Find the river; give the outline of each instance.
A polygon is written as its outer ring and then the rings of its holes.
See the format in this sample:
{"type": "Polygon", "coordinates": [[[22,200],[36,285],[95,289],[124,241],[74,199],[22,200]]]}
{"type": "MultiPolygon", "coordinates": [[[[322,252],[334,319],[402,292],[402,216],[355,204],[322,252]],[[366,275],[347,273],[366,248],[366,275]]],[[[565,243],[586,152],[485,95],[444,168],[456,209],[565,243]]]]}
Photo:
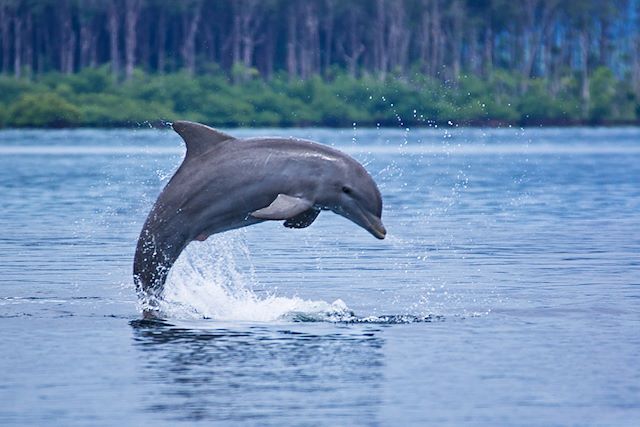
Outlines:
{"type": "Polygon", "coordinates": [[[173,269],[166,288],[165,321],[142,321],[131,278],[132,259],[137,236],[154,199],[180,163],[185,149],[176,133],[142,128],[133,130],[0,130],[0,257],[0,425],[209,425],[213,423],[261,425],[637,425],[640,414],[640,128],[498,129],[433,128],[419,129],[354,129],[230,129],[237,136],[279,135],[309,138],[344,149],[364,164],[381,188],[388,238],[381,242],[343,218],[325,211],[311,227],[292,231],[273,221],[192,243],[173,269]]]}

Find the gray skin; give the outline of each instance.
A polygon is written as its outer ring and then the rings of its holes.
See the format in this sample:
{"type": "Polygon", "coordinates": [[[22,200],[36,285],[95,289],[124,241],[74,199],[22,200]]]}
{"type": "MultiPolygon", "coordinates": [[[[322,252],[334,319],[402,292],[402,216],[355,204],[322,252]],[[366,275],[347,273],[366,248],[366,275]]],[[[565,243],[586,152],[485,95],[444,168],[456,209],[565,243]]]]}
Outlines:
{"type": "Polygon", "coordinates": [[[284,226],[291,228],[305,228],[313,222],[321,210],[330,210],[349,219],[381,240],[387,234],[381,220],[382,200],[377,186],[364,167],[351,157],[333,148],[310,141],[290,138],[262,138],[238,139],[201,124],[181,121],[173,124],[173,129],[185,140],[187,151],[184,161],[159,196],[144,225],[138,240],[134,261],[133,271],[137,292],[147,308],[145,314],[157,307],[169,270],[185,247],[193,240],[203,241],[210,235],[270,220],[284,220],[284,226]]]}

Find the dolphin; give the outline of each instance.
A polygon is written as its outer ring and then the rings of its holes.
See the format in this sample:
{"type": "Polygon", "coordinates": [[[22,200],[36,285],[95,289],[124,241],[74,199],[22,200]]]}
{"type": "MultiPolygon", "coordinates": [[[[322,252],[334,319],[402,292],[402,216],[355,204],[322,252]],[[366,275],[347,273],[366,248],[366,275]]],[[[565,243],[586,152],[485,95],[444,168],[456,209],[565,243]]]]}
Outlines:
{"type": "Polygon", "coordinates": [[[213,234],[247,226],[269,220],[284,220],[284,226],[290,228],[305,228],[312,224],[321,210],[330,210],[352,221],[379,239],[384,239],[386,231],[381,220],[382,200],[378,187],[362,165],[351,157],[331,147],[307,140],[291,138],[259,138],[239,139],[202,124],[179,120],[171,126],[182,138],[187,146],[184,160],[159,196],[145,222],[138,240],[134,258],[133,275],[137,293],[146,307],[157,308],[168,273],[184,248],[192,241],[203,241],[213,234]]]}

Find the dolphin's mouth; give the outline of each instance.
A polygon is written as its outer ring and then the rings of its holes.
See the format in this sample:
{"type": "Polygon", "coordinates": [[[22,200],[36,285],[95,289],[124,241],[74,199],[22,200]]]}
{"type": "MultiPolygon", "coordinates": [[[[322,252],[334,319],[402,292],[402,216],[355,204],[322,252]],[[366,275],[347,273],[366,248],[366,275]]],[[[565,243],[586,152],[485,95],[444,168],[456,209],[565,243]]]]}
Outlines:
{"type": "Polygon", "coordinates": [[[386,228],[385,230],[384,226],[380,226],[380,228],[378,228],[374,229],[374,236],[379,239],[381,240],[385,238],[386,234],[386,228]]]}
{"type": "Polygon", "coordinates": [[[338,206],[332,207],[323,207],[322,209],[332,210],[334,212],[348,219],[363,228],[375,237],[381,240],[385,238],[387,232],[380,218],[364,209],[356,202],[355,205],[357,209],[348,210],[343,207],[338,206]]]}
{"type": "Polygon", "coordinates": [[[375,221],[373,223],[367,218],[369,222],[369,226],[367,229],[373,236],[381,240],[385,238],[386,234],[386,230],[382,223],[380,219],[376,217],[374,217],[375,221]]]}
{"type": "Polygon", "coordinates": [[[360,212],[361,223],[358,223],[375,237],[381,240],[385,238],[387,232],[380,218],[368,212],[358,205],[360,212]]]}

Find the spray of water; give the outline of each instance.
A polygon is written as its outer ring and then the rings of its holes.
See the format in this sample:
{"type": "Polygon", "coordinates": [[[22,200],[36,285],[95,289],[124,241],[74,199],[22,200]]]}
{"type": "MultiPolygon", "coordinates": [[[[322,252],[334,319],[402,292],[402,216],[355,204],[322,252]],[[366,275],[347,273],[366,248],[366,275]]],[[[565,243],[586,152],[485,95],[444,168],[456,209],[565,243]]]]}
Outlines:
{"type": "Polygon", "coordinates": [[[174,266],[168,278],[160,308],[165,317],[177,319],[200,319],[205,318],[224,321],[260,321],[268,322],[301,318],[308,318],[318,320],[351,315],[351,311],[341,299],[333,302],[307,300],[297,297],[278,296],[272,291],[265,291],[255,277],[248,248],[242,230],[213,236],[206,243],[190,245],[174,266]]]}

